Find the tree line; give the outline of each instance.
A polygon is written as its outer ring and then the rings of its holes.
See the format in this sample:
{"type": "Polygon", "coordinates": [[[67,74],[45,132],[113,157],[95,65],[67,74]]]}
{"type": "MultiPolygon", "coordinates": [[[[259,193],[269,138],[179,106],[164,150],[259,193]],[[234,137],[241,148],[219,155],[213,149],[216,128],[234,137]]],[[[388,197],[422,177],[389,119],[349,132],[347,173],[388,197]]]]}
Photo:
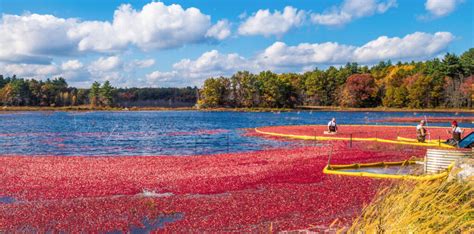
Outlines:
{"type": "Polygon", "coordinates": [[[229,77],[208,78],[199,91],[196,87],[176,88],[114,88],[108,80],[101,84],[95,81],[88,90],[68,86],[64,78],[60,77],[44,81],[40,80],[0,76],[0,105],[21,106],[75,106],[80,105],[129,107],[134,106],[158,106],[167,107],[192,106],[197,103],[202,108],[228,107],[251,108],[255,107],[288,108],[299,106],[389,107],[432,108],[443,107],[450,108],[473,107],[472,101],[474,78],[474,47],[459,56],[448,53],[441,59],[437,58],[421,62],[410,62],[393,64],[389,61],[383,61],[371,67],[350,63],[340,67],[331,66],[324,70],[316,69],[302,74],[296,73],[285,73],[279,74],[269,71],[265,71],[255,74],[242,70],[229,77]]]}
{"type": "Polygon", "coordinates": [[[44,81],[40,80],[17,78],[14,74],[11,78],[0,75],[0,105],[7,106],[67,106],[90,105],[98,107],[106,107],[117,106],[121,107],[142,106],[151,106],[174,107],[194,106],[197,100],[197,87],[175,88],[114,88],[108,80],[101,84],[98,82],[94,82],[89,89],[84,89],[69,87],[65,79],[61,77],[44,81]]]}
{"type": "Polygon", "coordinates": [[[451,108],[472,107],[472,101],[474,78],[474,47],[459,56],[448,52],[442,59],[437,58],[421,62],[409,62],[393,64],[389,61],[383,61],[371,67],[361,66],[356,63],[348,63],[344,66],[338,67],[331,66],[324,70],[316,69],[302,74],[294,73],[277,74],[270,71],[264,71],[257,74],[253,74],[247,71],[240,71],[229,77],[210,78],[205,81],[200,93],[199,105],[203,107],[242,107],[246,108],[259,107],[270,107],[274,108],[302,106],[334,106],[357,107],[379,107],[377,106],[400,108],[435,108],[440,107],[451,108]]]}

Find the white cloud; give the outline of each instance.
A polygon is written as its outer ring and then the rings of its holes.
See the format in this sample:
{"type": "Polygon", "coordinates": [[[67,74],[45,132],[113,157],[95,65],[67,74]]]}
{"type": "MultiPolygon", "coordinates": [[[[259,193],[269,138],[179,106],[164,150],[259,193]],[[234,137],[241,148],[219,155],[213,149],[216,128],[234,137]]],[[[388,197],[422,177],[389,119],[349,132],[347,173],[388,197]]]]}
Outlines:
{"type": "Polygon", "coordinates": [[[136,86],[141,84],[135,79],[136,77],[135,71],[140,68],[145,68],[151,66],[156,62],[152,59],[134,60],[127,62],[123,61],[119,56],[110,56],[108,57],[101,57],[85,65],[80,60],[67,60],[58,65],[54,63],[50,64],[34,64],[18,63],[16,64],[0,62],[0,74],[7,76],[17,75],[18,77],[25,78],[44,79],[48,78],[61,77],[65,78],[69,85],[82,88],[90,86],[93,81],[103,82],[106,80],[112,81],[112,85],[123,87],[124,86],[136,86]]]}
{"type": "Polygon", "coordinates": [[[19,63],[15,64],[7,63],[0,63],[0,74],[7,76],[11,76],[15,75],[18,77],[30,79],[38,79],[43,80],[49,78],[62,77],[66,79],[69,84],[74,86],[80,84],[80,86],[75,87],[86,87],[90,84],[90,80],[92,76],[85,68],[82,63],[76,60],[71,60],[64,62],[60,66],[54,63],[50,64],[33,64],[19,63]]]}
{"type": "Polygon", "coordinates": [[[140,10],[136,10],[126,3],[115,10],[112,22],[106,21],[81,21],[73,18],[67,19],[60,18],[50,15],[28,14],[19,16],[3,14],[0,20],[0,61],[8,62],[49,64],[52,60],[51,56],[64,55],[72,55],[87,52],[115,52],[125,50],[131,46],[135,46],[143,50],[173,48],[192,43],[198,43],[210,38],[221,40],[226,38],[230,33],[228,22],[224,19],[211,26],[211,16],[202,13],[196,8],[183,9],[180,5],[174,4],[168,6],[161,2],[152,2],[147,4],[140,10]]]}
{"type": "Polygon", "coordinates": [[[371,16],[375,14],[380,14],[384,13],[389,9],[397,6],[396,0],[389,0],[381,2],[378,0],[345,0],[341,6],[337,6],[333,7],[322,14],[316,13],[311,14],[311,21],[315,24],[330,26],[341,26],[350,22],[351,21],[359,18],[371,16]]]}
{"type": "Polygon", "coordinates": [[[462,0],[427,0],[425,3],[425,9],[430,12],[433,16],[438,17],[442,17],[448,15],[455,10],[456,6],[464,1],[462,0]]]}
{"type": "Polygon", "coordinates": [[[411,59],[424,58],[435,55],[443,51],[454,40],[454,36],[448,32],[439,32],[431,34],[420,32],[416,32],[412,34],[409,34],[402,38],[396,37],[391,38],[384,36],[378,38],[365,44],[354,51],[354,61],[365,63],[370,62],[375,62],[380,60],[393,59],[393,60],[400,59],[411,59]]]}
{"type": "Polygon", "coordinates": [[[17,62],[27,62],[44,64],[52,62],[51,55],[61,55],[73,53],[77,40],[71,40],[67,34],[68,30],[78,24],[75,19],[63,19],[57,18],[51,15],[41,15],[35,14],[20,16],[3,14],[0,23],[0,61],[17,62]]]}
{"type": "Polygon", "coordinates": [[[210,16],[201,13],[199,9],[195,8],[191,8],[183,9],[180,5],[174,4],[167,6],[160,2],[153,2],[144,6],[140,12],[132,9],[131,5],[122,5],[114,14],[113,28],[117,31],[116,35],[123,40],[128,41],[143,49],[158,48],[168,48],[180,46],[187,43],[197,42],[202,39],[211,25],[210,16]]]}
{"type": "Polygon", "coordinates": [[[67,61],[62,63],[61,68],[64,70],[77,70],[83,68],[83,64],[78,60],[69,60],[67,61]]]}
{"type": "Polygon", "coordinates": [[[141,68],[145,68],[153,66],[155,64],[155,60],[153,59],[146,59],[142,60],[134,60],[131,64],[131,66],[141,68]]]}
{"type": "Polygon", "coordinates": [[[216,40],[222,40],[226,38],[231,34],[229,22],[226,20],[220,20],[207,31],[206,36],[206,37],[218,39],[216,40]]]}
{"type": "Polygon", "coordinates": [[[174,79],[177,74],[178,73],[174,71],[170,72],[165,72],[155,71],[146,75],[147,81],[148,84],[151,85],[155,84],[158,82],[168,82],[173,80],[171,79],[174,79]]]}
{"type": "Polygon", "coordinates": [[[53,64],[46,65],[18,64],[0,64],[0,74],[9,75],[16,74],[21,77],[40,78],[62,76],[73,85],[88,86],[93,79],[99,81],[110,80],[115,86],[200,86],[204,80],[210,77],[228,76],[240,70],[247,70],[253,72],[258,72],[269,69],[275,72],[301,72],[315,67],[319,65],[340,65],[350,62],[357,62],[361,64],[373,64],[382,60],[403,61],[428,59],[436,56],[445,51],[455,37],[449,32],[439,32],[431,34],[420,32],[416,32],[402,37],[393,37],[381,36],[360,46],[355,45],[341,44],[335,42],[313,43],[303,43],[296,45],[288,45],[282,42],[276,42],[252,57],[244,57],[236,53],[223,54],[215,50],[208,51],[195,59],[183,59],[173,64],[171,71],[154,71],[144,75],[142,79],[138,79],[135,73],[136,69],[149,67],[154,65],[155,61],[151,59],[124,61],[118,56],[101,57],[87,65],[77,60],[66,61],[59,65],[53,64]]]}
{"type": "Polygon", "coordinates": [[[126,48],[128,41],[123,39],[117,35],[118,33],[109,22],[93,21],[87,21],[76,25],[75,27],[71,28],[68,32],[70,39],[78,42],[76,49],[81,52],[88,51],[103,52],[107,52],[118,51],[126,48]]]}
{"type": "Polygon", "coordinates": [[[24,77],[28,78],[40,76],[43,77],[48,77],[56,75],[59,75],[61,72],[60,68],[55,64],[44,65],[30,64],[4,64],[0,65],[0,70],[1,74],[3,74],[7,76],[17,75],[17,77],[24,77]]]}
{"type": "Polygon", "coordinates": [[[390,59],[394,61],[405,60],[419,60],[433,57],[443,52],[455,38],[450,32],[439,32],[432,34],[416,32],[401,38],[382,36],[361,46],[340,44],[336,42],[314,43],[302,43],[295,46],[290,46],[282,42],[276,42],[252,58],[245,58],[235,53],[229,54],[221,54],[216,49],[204,53],[195,60],[183,59],[173,65],[173,70],[168,72],[154,71],[146,76],[146,84],[153,86],[177,86],[200,85],[207,77],[228,76],[240,70],[245,70],[253,72],[258,72],[269,69],[275,72],[298,72],[310,70],[319,65],[340,65],[350,62],[357,62],[361,64],[372,64],[384,60],[390,59]]]}
{"type": "Polygon", "coordinates": [[[242,20],[246,18],[247,16],[247,12],[246,11],[244,12],[240,14],[239,14],[238,18],[242,20]]]}
{"type": "Polygon", "coordinates": [[[450,43],[454,40],[454,36],[448,32],[438,32],[434,34],[430,34],[421,32],[417,32],[407,35],[403,38],[382,36],[359,47],[351,45],[344,45],[333,42],[314,44],[303,43],[296,46],[288,46],[282,42],[277,42],[269,47],[257,57],[260,63],[272,67],[282,67],[289,66],[291,67],[324,64],[322,65],[332,65],[343,64],[349,62],[356,62],[364,64],[369,64],[388,59],[397,60],[401,60],[424,59],[436,55],[446,49],[450,43]]]}
{"type": "Polygon", "coordinates": [[[221,54],[216,50],[212,50],[202,54],[197,60],[184,59],[179,62],[174,64],[173,68],[178,71],[187,73],[191,76],[200,76],[203,74],[217,74],[215,73],[224,74],[227,72],[232,71],[236,68],[248,68],[249,65],[244,57],[242,57],[235,53],[227,54],[221,54]]]}
{"type": "Polygon", "coordinates": [[[188,59],[184,59],[174,64],[173,65],[173,71],[169,72],[155,71],[146,76],[146,84],[153,86],[186,86],[201,85],[204,80],[210,77],[223,76],[229,75],[239,70],[246,70],[257,71],[257,64],[235,53],[225,54],[220,53],[216,50],[212,50],[202,54],[201,56],[194,60],[188,59]]]}
{"type": "Polygon", "coordinates": [[[257,56],[257,60],[266,67],[291,67],[312,64],[337,64],[346,62],[350,59],[355,48],[354,46],[343,45],[333,42],[328,42],[319,44],[315,43],[316,44],[303,43],[296,46],[288,46],[282,42],[275,42],[274,44],[265,49],[262,53],[257,56]]]}
{"type": "Polygon", "coordinates": [[[272,13],[267,9],[265,10],[259,10],[251,16],[250,16],[240,25],[238,29],[238,33],[242,35],[262,35],[267,37],[272,35],[281,36],[286,33],[293,28],[301,26],[306,18],[306,14],[303,10],[299,10],[290,6],[284,8],[283,13],[277,10],[272,13]]]}
{"type": "Polygon", "coordinates": [[[116,70],[121,67],[123,66],[123,64],[121,60],[118,56],[112,56],[108,57],[101,57],[90,64],[89,69],[92,71],[109,71],[116,70]]]}

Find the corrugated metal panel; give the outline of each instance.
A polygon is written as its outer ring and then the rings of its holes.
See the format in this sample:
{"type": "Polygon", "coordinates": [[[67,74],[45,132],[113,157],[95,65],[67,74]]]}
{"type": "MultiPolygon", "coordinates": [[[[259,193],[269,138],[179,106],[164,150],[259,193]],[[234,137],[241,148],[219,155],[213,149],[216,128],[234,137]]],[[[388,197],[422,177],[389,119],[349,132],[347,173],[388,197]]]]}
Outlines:
{"type": "Polygon", "coordinates": [[[425,159],[425,172],[429,174],[436,173],[440,172],[447,169],[450,164],[460,158],[467,157],[472,157],[474,150],[468,150],[470,151],[462,150],[453,150],[433,149],[428,149],[425,159]]]}

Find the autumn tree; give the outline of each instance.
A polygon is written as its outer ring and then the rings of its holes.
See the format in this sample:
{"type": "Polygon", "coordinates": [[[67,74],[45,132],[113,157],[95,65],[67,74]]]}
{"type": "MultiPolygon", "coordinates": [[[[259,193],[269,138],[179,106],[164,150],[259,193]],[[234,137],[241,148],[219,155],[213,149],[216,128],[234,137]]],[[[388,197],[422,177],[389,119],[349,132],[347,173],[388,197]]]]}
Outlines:
{"type": "Polygon", "coordinates": [[[355,107],[372,107],[377,105],[376,98],[376,92],[377,90],[374,78],[369,74],[355,74],[350,76],[349,76],[343,89],[343,91],[340,97],[340,103],[342,106],[355,107]]]}
{"type": "Polygon", "coordinates": [[[257,77],[260,86],[259,89],[261,94],[262,100],[262,107],[291,107],[292,103],[290,103],[288,99],[290,91],[291,91],[290,84],[281,79],[279,79],[278,75],[270,71],[265,71],[260,73],[257,77]]]}
{"type": "Polygon", "coordinates": [[[325,72],[319,70],[315,70],[311,72],[307,72],[304,74],[305,78],[305,82],[306,90],[305,95],[307,99],[307,104],[312,105],[330,105],[330,97],[331,95],[330,90],[327,90],[328,82],[325,72]]]}
{"type": "Polygon", "coordinates": [[[404,85],[407,89],[408,93],[407,98],[407,106],[413,108],[423,108],[430,107],[431,94],[430,90],[431,90],[433,85],[432,81],[432,77],[418,73],[405,79],[404,85]]]}
{"type": "Polygon", "coordinates": [[[474,93],[474,75],[470,75],[472,76],[467,77],[461,85],[460,90],[462,95],[463,105],[464,107],[464,105],[470,108],[474,107],[473,106],[472,101],[474,93]]]}
{"type": "Polygon", "coordinates": [[[381,89],[383,88],[382,95],[382,102],[383,106],[390,107],[395,107],[399,108],[407,106],[407,102],[408,90],[404,84],[404,80],[413,73],[413,66],[409,65],[402,65],[398,64],[400,65],[393,66],[388,69],[387,74],[383,80],[378,82],[381,89]]]}
{"type": "Polygon", "coordinates": [[[205,80],[202,90],[201,89],[199,104],[203,106],[204,107],[218,107],[223,105],[224,95],[226,91],[224,90],[225,86],[222,84],[221,79],[215,78],[210,78],[205,80]]]}
{"type": "Polygon", "coordinates": [[[281,74],[278,74],[279,78],[283,83],[284,84],[289,86],[288,101],[290,106],[293,105],[303,105],[306,97],[305,90],[305,76],[295,73],[285,73],[281,74]]]}

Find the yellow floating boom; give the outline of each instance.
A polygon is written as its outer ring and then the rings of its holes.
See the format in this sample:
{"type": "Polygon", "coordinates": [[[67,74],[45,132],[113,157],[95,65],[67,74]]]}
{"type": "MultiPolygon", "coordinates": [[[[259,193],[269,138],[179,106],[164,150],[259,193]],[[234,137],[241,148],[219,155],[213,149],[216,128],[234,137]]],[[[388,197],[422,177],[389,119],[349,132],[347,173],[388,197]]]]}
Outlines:
{"type": "Polygon", "coordinates": [[[286,134],[270,132],[262,131],[255,127],[255,132],[266,135],[284,137],[295,139],[308,140],[317,140],[321,141],[328,140],[361,141],[368,141],[388,143],[394,144],[411,145],[418,146],[433,147],[454,148],[456,147],[437,141],[428,141],[424,143],[419,142],[415,139],[406,138],[398,137],[397,140],[392,140],[380,138],[372,137],[365,138],[357,137],[350,138],[348,137],[341,137],[319,136],[298,135],[290,134],[286,134]]]}
{"type": "Polygon", "coordinates": [[[387,179],[405,179],[423,181],[439,179],[447,177],[454,164],[454,163],[449,166],[447,170],[437,174],[425,175],[414,175],[384,174],[365,172],[359,172],[339,171],[342,169],[356,169],[360,168],[394,166],[398,165],[402,166],[416,163],[416,161],[408,161],[392,162],[384,162],[372,163],[360,164],[338,165],[328,165],[323,169],[323,173],[328,174],[338,175],[353,176],[357,176],[374,178],[387,179]]]}

